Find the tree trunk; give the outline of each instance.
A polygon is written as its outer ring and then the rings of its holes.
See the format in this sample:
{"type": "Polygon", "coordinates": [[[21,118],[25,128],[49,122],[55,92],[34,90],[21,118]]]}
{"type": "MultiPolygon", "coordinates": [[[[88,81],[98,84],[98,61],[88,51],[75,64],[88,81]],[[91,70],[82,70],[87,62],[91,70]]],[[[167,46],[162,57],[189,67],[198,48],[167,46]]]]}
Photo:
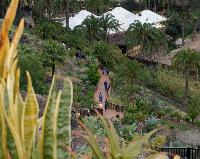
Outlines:
{"type": "Polygon", "coordinates": [[[189,96],[189,71],[186,67],[185,74],[185,94],[186,102],[189,96]]]}
{"type": "Polygon", "coordinates": [[[66,18],[66,28],[70,27],[69,26],[69,4],[70,0],[64,0],[65,16],[66,18]]]}
{"type": "Polygon", "coordinates": [[[108,36],[108,31],[106,29],[106,35],[105,40],[106,38],[106,43],[109,43],[108,36]]]}
{"type": "Polygon", "coordinates": [[[158,11],[157,10],[157,7],[156,0],[154,0],[154,12],[158,11]]]}
{"type": "Polygon", "coordinates": [[[148,9],[151,10],[151,0],[148,0],[148,9]]]}
{"type": "Polygon", "coordinates": [[[197,25],[197,21],[195,21],[194,24],[194,26],[192,34],[192,42],[196,36],[197,25]]]}
{"type": "Polygon", "coordinates": [[[182,26],[182,46],[184,46],[184,41],[185,29],[185,18],[184,18],[182,26]]]}

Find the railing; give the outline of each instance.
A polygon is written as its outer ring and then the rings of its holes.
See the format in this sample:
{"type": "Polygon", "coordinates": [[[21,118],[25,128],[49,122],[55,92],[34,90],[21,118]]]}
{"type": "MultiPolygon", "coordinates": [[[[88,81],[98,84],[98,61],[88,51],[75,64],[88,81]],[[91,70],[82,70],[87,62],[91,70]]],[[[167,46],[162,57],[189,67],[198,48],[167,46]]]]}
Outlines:
{"type": "Polygon", "coordinates": [[[200,146],[197,147],[199,148],[193,148],[189,147],[185,148],[181,148],[175,147],[177,148],[171,147],[161,148],[160,151],[165,152],[167,152],[171,154],[178,155],[183,159],[200,159],[200,146]]]}
{"type": "Polygon", "coordinates": [[[109,103],[109,109],[111,110],[115,110],[117,112],[124,112],[124,106],[119,105],[111,103],[109,103]]]}

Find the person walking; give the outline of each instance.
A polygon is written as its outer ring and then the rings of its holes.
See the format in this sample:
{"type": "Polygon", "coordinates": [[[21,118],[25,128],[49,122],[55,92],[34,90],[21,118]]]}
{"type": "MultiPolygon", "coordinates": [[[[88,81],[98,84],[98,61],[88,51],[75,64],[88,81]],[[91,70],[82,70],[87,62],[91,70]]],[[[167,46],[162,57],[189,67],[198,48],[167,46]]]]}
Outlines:
{"type": "Polygon", "coordinates": [[[106,98],[105,105],[105,111],[108,110],[109,106],[108,100],[106,98]]]}
{"type": "Polygon", "coordinates": [[[107,92],[108,84],[108,83],[105,79],[104,83],[104,87],[106,92],[107,92]]]}
{"type": "Polygon", "coordinates": [[[109,75],[109,70],[110,69],[106,68],[107,75],[109,75]]]}
{"type": "Polygon", "coordinates": [[[103,98],[102,93],[100,91],[99,98],[99,100],[102,104],[103,98]]]}
{"type": "Polygon", "coordinates": [[[110,88],[110,83],[107,84],[107,88],[106,91],[108,95],[110,88]]]}

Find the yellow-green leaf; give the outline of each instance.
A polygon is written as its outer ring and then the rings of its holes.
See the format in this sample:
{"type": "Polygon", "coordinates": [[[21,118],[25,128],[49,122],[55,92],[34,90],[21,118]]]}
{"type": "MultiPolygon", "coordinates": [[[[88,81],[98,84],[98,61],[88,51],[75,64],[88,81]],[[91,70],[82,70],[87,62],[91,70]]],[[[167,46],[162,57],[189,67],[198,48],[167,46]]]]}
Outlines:
{"type": "Polygon", "coordinates": [[[29,157],[30,157],[31,153],[31,151],[33,143],[34,132],[36,128],[37,120],[38,118],[39,108],[35,93],[32,86],[31,78],[29,73],[27,73],[28,87],[27,95],[26,97],[24,109],[23,114],[23,120],[22,127],[23,125],[22,132],[23,142],[25,146],[26,151],[29,157]]]}

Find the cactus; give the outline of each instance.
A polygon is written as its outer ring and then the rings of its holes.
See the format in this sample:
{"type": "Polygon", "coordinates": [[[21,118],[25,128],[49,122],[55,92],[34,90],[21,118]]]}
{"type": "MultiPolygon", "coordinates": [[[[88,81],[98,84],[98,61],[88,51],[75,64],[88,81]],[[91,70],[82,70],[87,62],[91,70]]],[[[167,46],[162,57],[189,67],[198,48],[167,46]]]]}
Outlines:
{"type": "Polygon", "coordinates": [[[71,137],[71,129],[70,124],[72,100],[73,96],[72,89],[72,82],[68,79],[64,80],[64,89],[59,91],[55,90],[54,80],[53,80],[46,105],[44,114],[41,120],[38,116],[39,108],[35,93],[32,84],[30,75],[27,71],[27,80],[28,82],[27,95],[25,100],[23,100],[20,91],[19,81],[20,75],[20,70],[17,66],[17,61],[16,57],[17,53],[17,46],[24,29],[24,20],[22,19],[17,29],[11,44],[9,43],[8,33],[14,19],[19,0],[12,0],[12,1],[5,17],[0,32],[0,159],[9,159],[7,158],[16,159],[44,159],[48,158],[57,159],[57,158],[62,159],[69,157],[66,148],[70,147],[71,137]]]}

